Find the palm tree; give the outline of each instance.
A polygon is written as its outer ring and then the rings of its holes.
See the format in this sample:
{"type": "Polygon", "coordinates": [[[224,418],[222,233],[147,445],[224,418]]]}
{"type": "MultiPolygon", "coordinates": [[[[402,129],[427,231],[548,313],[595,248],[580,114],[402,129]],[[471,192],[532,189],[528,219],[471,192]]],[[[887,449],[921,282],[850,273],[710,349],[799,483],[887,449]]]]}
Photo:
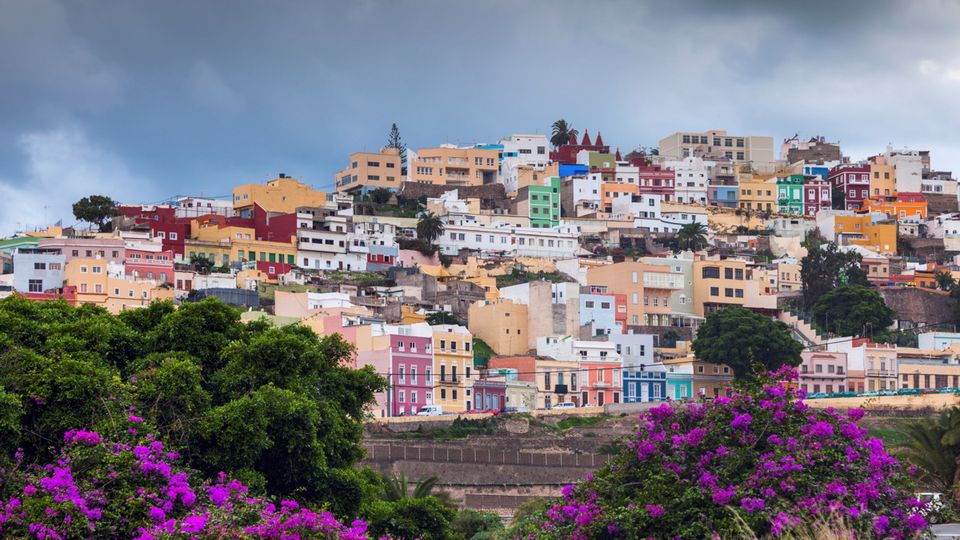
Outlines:
{"type": "Polygon", "coordinates": [[[552,145],[556,148],[570,142],[571,136],[575,137],[578,135],[578,131],[571,126],[563,119],[559,119],[552,124],[552,135],[550,141],[552,145]]]}
{"type": "Polygon", "coordinates": [[[706,237],[707,229],[703,224],[698,222],[684,224],[677,233],[677,240],[678,248],[682,250],[688,250],[697,251],[706,247],[709,244],[706,237]]]}
{"type": "Polygon", "coordinates": [[[411,493],[408,479],[404,473],[398,474],[384,474],[384,496],[385,500],[392,502],[407,498],[420,499],[435,495],[433,491],[438,481],[438,477],[429,477],[414,484],[413,489],[411,493]]]}
{"type": "Polygon", "coordinates": [[[416,227],[418,239],[419,238],[431,244],[444,233],[444,223],[440,217],[430,212],[422,216],[418,222],[416,227]]]}
{"type": "Polygon", "coordinates": [[[935,280],[938,288],[945,291],[950,291],[956,284],[955,280],[949,272],[945,271],[938,271],[935,275],[935,280]]]}
{"type": "Polygon", "coordinates": [[[927,419],[908,425],[906,431],[909,440],[905,456],[920,470],[923,480],[929,484],[931,488],[947,494],[956,483],[958,472],[957,458],[960,451],[960,408],[954,407],[943,411],[936,419],[927,419]]]}

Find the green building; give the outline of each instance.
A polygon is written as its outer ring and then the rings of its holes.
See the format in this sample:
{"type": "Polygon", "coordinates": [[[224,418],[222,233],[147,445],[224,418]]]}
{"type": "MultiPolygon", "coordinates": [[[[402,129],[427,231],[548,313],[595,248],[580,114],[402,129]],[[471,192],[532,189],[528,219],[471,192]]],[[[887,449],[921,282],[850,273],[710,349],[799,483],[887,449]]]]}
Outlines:
{"type": "Polygon", "coordinates": [[[526,187],[528,200],[528,213],[532,227],[539,228],[547,228],[560,226],[560,177],[550,177],[545,180],[542,186],[531,185],[526,187]]]}
{"type": "Polygon", "coordinates": [[[804,204],[803,191],[804,177],[801,173],[777,178],[777,186],[778,212],[782,214],[799,215],[804,215],[804,204]]]}

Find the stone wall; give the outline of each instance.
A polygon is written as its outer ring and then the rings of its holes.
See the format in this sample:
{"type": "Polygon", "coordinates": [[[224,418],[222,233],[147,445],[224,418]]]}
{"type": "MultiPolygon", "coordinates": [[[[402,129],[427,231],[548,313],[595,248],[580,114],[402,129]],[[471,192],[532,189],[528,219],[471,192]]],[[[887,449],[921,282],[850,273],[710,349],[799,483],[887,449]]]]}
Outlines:
{"type": "Polygon", "coordinates": [[[886,303],[894,312],[894,318],[898,321],[908,321],[914,325],[948,322],[954,320],[953,311],[956,301],[950,297],[948,292],[922,288],[906,287],[881,287],[879,291],[886,303]]]}

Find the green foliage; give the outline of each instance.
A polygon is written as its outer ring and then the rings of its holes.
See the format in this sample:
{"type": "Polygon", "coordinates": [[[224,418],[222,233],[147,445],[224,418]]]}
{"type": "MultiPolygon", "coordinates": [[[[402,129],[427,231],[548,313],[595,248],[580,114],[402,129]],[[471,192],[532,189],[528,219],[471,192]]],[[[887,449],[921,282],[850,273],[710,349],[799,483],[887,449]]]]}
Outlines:
{"type": "Polygon", "coordinates": [[[496,276],[496,283],[498,288],[510,286],[537,280],[545,280],[554,283],[561,283],[571,281],[566,275],[558,271],[548,272],[538,271],[540,272],[532,272],[515,266],[511,269],[510,273],[502,275],[496,276]]]}
{"type": "Polygon", "coordinates": [[[906,448],[905,457],[917,467],[921,474],[920,480],[936,491],[947,493],[951,492],[956,480],[958,469],[956,460],[960,453],[960,408],[953,407],[942,411],[936,419],[923,419],[907,425],[905,432],[908,438],[906,448]]]}
{"type": "Polygon", "coordinates": [[[497,513],[490,512],[483,512],[470,509],[461,509],[453,521],[451,527],[454,532],[459,535],[465,540],[486,540],[495,538],[497,533],[504,530],[503,522],[497,513]]]}
{"type": "Polygon", "coordinates": [[[431,244],[444,233],[444,222],[440,217],[430,212],[422,215],[416,226],[417,238],[431,244]]]}
{"type": "Polygon", "coordinates": [[[575,137],[579,134],[578,130],[569,125],[565,119],[559,119],[552,124],[551,129],[551,135],[550,142],[555,148],[570,143],[571,136],[575,137]]]}
{"type": "Polygon", "coordinates": [[[812,313],[816,321],[829,331],[833,331],[839,336],[859,336],[882,332],[893,323],[893,312],[885,303],[881,295],[874,289],[858,285],[846,285],[834,289],[822,295],[813,306],[812,313]]]}
{"type": "Polygon", "coordinates": [[[73,204],[72,209],[74,216],[79,220],[87,222],[96,225],[100,232],[109,232],[111,229],[111,218],[120,214],[116,208],[117,203],[108,196],[98,195],[90,195],[81,199],[73,204]]]}
{"type": "Polygon", "coordinates": [[[573,416],[562,419],[557,423],[557,427],[562,430],[565,430],[577,427],[595,426],[605,422],[611,419],[611,416],[600,415],[595,416],[573,416]]]}
{"type": "Polygon", "coordinates": [[[377,538],[385,536],[398,540],[447,540],[453,537],[452,522],[456,515],[455,511],[434,497],[418,498],[407,497],[394,502],[379,501],[366,508],[366,517],[369,521],[369,531],[372,537],[377,538]]]}
{"type": "Polygon", "coordinates": [[[320,338],[307,327],[297,325],[275,328],[262,322],[241,323],[237,311],[213,298],[175,308],[166,302],[114,317],[102,309],[86,306],[75,308],[63,302],[34,303],[15,296],[0,300],[0,451],[14,444],[23,448],[27,463],[46,459],[62,445],[64,431],[81,428],[94,429],[109,437],[130,428],[128,413],[142,418],[142,427],[185,456],[189,465],[211,478],[223,470],[276,497],[296,496],[354,517],[361,506],[380,493],[379,481],[353,467],[363,454],[361,443],[364,409],[387,382],[369,367],[355,370],[346,366],[354,349],[338,335],[320,338]]]}
{"type": "Polygon", "coordinates": [[[837,210],[845,210],[845,194],[843,190],[838,188],[834,187],[831,192],[831,208],[837,210]]]}
{"type": "Polygon", "coordinates": [[[935,280],[939,289],[945,291],[950,291],[956,286],[956,282],[952,276],[950,272],[943,270],[936,272],[935,276],[935,280]]]}
{"type": "Polygon", "coordinates": [[[474,366],[478,369],[487,367],[489,360],[494,354],[492,349],[484,340],[477,338],[473,338],[473,348],[474,366]]]}
{"type": "Polygon", "coordinates": [[[438,311],[427,316],[426,321],[430,326],[447,324],[454,325],[463,325],[464,323],[457,317],[451,313],[444,311],[438,311]]]}
{"type": "Polygon", "coordinates": [[[215,264],[213,260],[204,255],[192,255],[190,258],[190,264],[193,268],[195,270],[202,273],[209,273],[214,268],[215,264]]]}
{"type": "Polygon", "coordinates": [[[389,189],[385,188],[377,188],[369,191],[369,197],[371,201],[375,204],[380,205],[384,205],[388,203],[393,195],[393,194],[389,189]]]}
{"type": "Polygon", "coordinates": [[[802,345],[791,336],[788,328],[784,323],[739,307],[730,307],[708,314],[704,323],[699,327],[696,339],[692,342],[693,349],[699,359],[712,363],[729,365],[738,379],[746,377],[754,370],[756,364],[769,371],[775,370],[785,364],[799,365],[802,345]]]}
{"type": "Polygon", "coordinates": [[[402,141],[398,127],[396,123],[393,123],[389,134],[386,148],[393,148],[398,149],[401,160],[402,167],[405,167],[407,162],[407,151],[406,146],[402,141]]]}
{"type": "Polygon", "coordinates": [[[699,251],[708,246],[707,236],[707,228],[702,223],[696,222],[684,224],[677,233],[677,243],[678,249],[683,250],[699,251]]]}
{"type": "Polygon", "coordinates": [[[852,251],[848,252],[840,251],[835,243],[825,242],[819,237],[818,231],[813,231],[805,240],[803,244],[809,252],[801,261],[801,280],[803,288],[804,305],[809,308],[813,306],[821,296],[841,285],[848,284],[870,286],[864,271],[860,267],[862,257],[857,253],[852,251]]]}

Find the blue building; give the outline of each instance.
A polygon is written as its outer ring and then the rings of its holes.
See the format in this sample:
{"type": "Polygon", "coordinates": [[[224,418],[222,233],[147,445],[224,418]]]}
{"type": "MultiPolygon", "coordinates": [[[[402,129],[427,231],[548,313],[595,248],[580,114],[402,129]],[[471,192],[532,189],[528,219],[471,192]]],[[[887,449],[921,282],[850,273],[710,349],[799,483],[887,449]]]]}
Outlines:
{"type": "Polygon", "coordinates": [[[580,293],[580,326],[591,325],[591,336],[603,336],[621,331],[616,321],[616,302],[613,294],[596,294],[580,293]]]}
{"type": "Polygon", "coordinates": [[[803,170],[804,175],[809,176],[818,176],[824,181],[828,180],[829,174],[829,167],[821,165],[804,165],[803,170]]]}
{"type": "Polygon", "coordinates": [[[713,205],[721,206],[735,209],[738,205],[739,194],[738,193],[738,186],[717,185],[719,186],[708,186],[708,202],[713,205]]]}
{"type": "Polygon", "coordinates": [[[559,164],[559,175],[561,178],[573,176],[586,176],[589,172],[589,168],[587,165],[577,164],[559,164]]]}
{"type": "Polygon", "coordinates": [[[608,336],[608,340],[616,345],[617,352],[621,355],[623,363],[621,382],[623,386],[622,394],[624,403],[645,402],[665,400],[667,395],[667,374],[663,365],[654,361],[653,334],[612,334],[608,336]]]}

